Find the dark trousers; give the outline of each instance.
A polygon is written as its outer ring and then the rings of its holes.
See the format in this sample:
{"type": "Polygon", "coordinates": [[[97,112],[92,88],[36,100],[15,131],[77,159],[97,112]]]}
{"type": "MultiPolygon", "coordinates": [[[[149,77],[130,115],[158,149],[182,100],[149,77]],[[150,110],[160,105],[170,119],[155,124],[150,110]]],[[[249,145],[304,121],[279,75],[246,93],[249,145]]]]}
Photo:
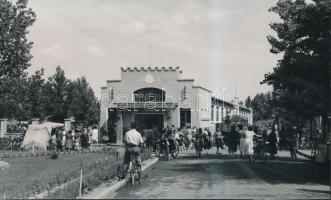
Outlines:
{"type": "Polygon", "coordinates": [[[131,157],[134,156],[136,160],[137,164],[141,166],[141,161],[140,150],[138,146],[127,146],[125,152],[124,159],[124,163],[123,167],[122,176],[125,177],[127,173],[129,166],[130,160],[131,162],[131,157]]]}

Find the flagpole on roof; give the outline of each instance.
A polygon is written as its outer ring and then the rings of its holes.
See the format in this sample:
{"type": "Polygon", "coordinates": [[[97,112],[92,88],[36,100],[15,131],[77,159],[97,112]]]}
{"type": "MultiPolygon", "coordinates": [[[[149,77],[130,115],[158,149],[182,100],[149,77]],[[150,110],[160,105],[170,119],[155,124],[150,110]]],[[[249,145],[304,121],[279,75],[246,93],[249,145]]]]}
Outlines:
{"type": "Polygon", "coordinates": [[[149,66],[151,66],[151,42],[150,40],[149,51],[149,66]]]}

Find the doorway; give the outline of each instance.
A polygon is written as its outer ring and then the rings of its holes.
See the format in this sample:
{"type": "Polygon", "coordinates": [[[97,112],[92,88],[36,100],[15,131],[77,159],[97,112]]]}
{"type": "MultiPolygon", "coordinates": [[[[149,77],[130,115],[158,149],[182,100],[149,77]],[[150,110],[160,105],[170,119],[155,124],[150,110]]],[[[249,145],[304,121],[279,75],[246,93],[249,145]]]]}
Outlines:
{"type": "Polygon", "coordinates": [[[138,130],[150,129],[154,127],[152,126],[156,126],[160,131],[164,126],[164,114],[162,113],[138,113],[134,114],[134,119],[137,124],[138,128],[138,130]]]}
{"type": "Polygon", "coordinates": [[[180,111],[180,126],[181,128],[186,127],[190,127],[191,125],[191,110],[189,109],[185,109],[181,108],[180,111]]]}

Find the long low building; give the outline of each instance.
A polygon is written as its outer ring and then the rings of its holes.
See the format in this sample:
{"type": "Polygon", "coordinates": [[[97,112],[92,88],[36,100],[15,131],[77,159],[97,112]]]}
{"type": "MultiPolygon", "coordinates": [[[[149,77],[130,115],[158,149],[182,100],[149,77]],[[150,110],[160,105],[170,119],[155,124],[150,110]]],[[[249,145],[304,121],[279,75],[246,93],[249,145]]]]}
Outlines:
{"type": "Polygon", "coordinates": [[[168,126],[182,127],[186,126],[203,128],[207,127],[214,131],[217,126],[221,126],[225,119],[237,118],[243,119],[248,124],[252,124],[252,110],[239,105],[238,101],[230,102],[223,101],[212,94],[212,91],[202,87],[194,85],[194,79],[181,79],[182,72],[179,67],[157,67],[153,68],[149,67],[133,68],[127,68],[121,68],[121,80],[108,80],[106,86],[101,88],[101,101],[100,124],[101,134],[111,133],[110,135],[117,136],[112,140],[118,144],[122,144],[123,140],[123,133],[129,128],[131,121],[136,121],[140,129],[147,129],[156,126],[160,128],[168,126]]]}

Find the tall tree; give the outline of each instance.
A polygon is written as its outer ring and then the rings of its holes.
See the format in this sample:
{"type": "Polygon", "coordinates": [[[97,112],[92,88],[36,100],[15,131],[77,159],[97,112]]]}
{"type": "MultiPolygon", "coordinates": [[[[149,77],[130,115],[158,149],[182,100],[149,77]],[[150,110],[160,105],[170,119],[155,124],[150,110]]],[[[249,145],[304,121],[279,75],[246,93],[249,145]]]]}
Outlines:
{"type": "Polygon", "coordinates": [[[245,101],[245,105],[247,108],[251,107],[251,105],[252,101],[250,96],[248,96],[245,101]]]}
{"type": "Polygon", "coordinates": [[[258,93],[253,99],[250,104],[254,112],[253,118],[254,116],[254,121],[265,120],[267,120],[272,119],[273,111],[273,97],[270,91],[267,93],[258,93]]]}
{"type": "Polygon", "coordinates": [[[97,99],[94,94],[93,90],[92,89],[88,83],[85,77],[81,77],[74,81],[70,82],[68,88],[67,92],[68,96],[67,100],[68,108],[68,116],[74,116],[77,122],[85,125],[89,125],[97,123],[99,120],[99,107],[97,99]]]}
{"type": "Polygon", "coordinates": [[[35,13],[29,8],[27,8],[27,0],[19,0],[14,4],[8,0],[0,0],[0,95],[0,117],[20,118],[24,112],[22,106],[24,99],[24,95],[26,79],[26,73],[23,71],[30,66],[30,61],[32,57],[30,53],[33,44],[27,40],[28,29],[34,22],[36,18],[35,13]]]}
{"type": "Polygon", "coordinates": [[[278,95],[278,102],[277,106],[284,108],[288,112],[308,119],[319,115],[323,117],[325,123],[327,119],[327,113],[330,108],[329,72],[330,62],[330,48],[331,34],[330,30],[331,14],[331,7],[329,1],[321,0],[315,0],[311,3],[307,4],[305,0],[281,0],[269,10],[278,14],[283,21],[280,23],[271,23],[270,26],[277,34],[277,38],[269,35],[267,38],[272,47],[270,52],[276,54],[283,54],[283,58],[279,60],[273,72],[265,75],[265,79],[262,82],[273,86],[278,95]]]}
{"type": "Polygon", "coordinates": [[[44,89],[45,85],[45,81],[43,77],[44,74],[43,69],[35,71],[35,74],[31,75],[28,79],[27,83],[28,85],[26,97],[27,99],[25,105],[28,108],[25,110],[29,111],[29,115],[28,113],[29,118],[34,117],[40,118],[42,119],[46,118],[47,114],[46,113],[46,106],[47,94],[45,94],[45,90],[44,89]]]}
{"type": "Polygon", "coordinates": [[[47,111],[48,116],[50,120],[58,122],[63,122],[63,119],[67,117],[67,105],[66,101],[67,97],[67,88],[70,81],[65,77],[65,74],[63,70],[59,65],[56,69],[56,73],[48,79],[47,83],[45,85],[44,92],[47,97],[46,103],[47,111]]]}

